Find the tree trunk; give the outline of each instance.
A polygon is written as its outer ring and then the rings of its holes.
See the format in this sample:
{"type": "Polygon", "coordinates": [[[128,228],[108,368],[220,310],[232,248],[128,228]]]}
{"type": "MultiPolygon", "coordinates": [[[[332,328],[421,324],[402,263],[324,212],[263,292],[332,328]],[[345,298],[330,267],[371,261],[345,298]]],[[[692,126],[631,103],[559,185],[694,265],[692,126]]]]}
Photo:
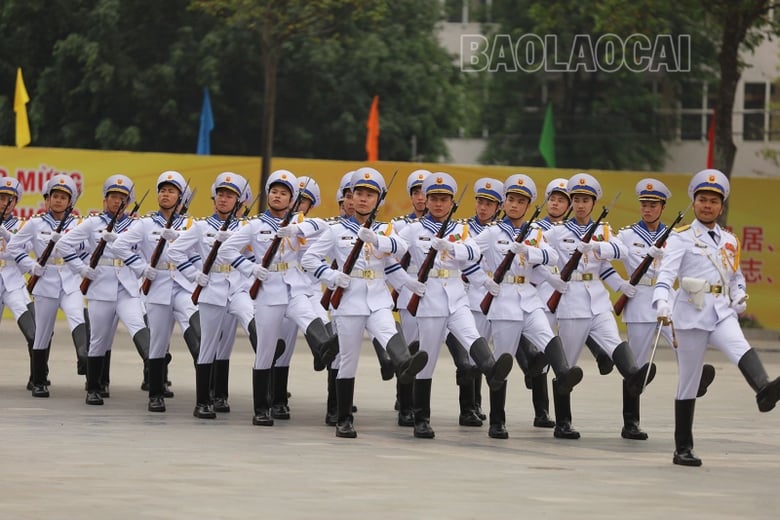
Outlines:
{"type": "Polygon", "coordinates": [[[264,92],[261,149],[262,156],[260,182],[260,195],[258,213],[265,212],[267,205],[267,196],[265,190],[265,186],[271,171],[271,162],[273,155],[275,108],[277,75],[280,49],[274,46],[265,46],[263,60],[264,66],[264,92]]]}

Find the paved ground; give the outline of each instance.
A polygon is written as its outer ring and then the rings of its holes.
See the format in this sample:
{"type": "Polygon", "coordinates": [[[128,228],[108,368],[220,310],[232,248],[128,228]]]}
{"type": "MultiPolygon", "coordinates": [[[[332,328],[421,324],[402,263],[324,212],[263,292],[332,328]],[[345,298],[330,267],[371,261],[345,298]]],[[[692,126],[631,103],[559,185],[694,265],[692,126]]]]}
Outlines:
{"type": "MultiPolygon", "coordinates": [[[[457,395],[451,361],[442,356],[434,381],[432,423],[437,433],[434,441],[413,439],[411,430],[395,426],[393,384],[381,382],[372,349],[366,344],[357,382],[356,440],[337,439],[332,428],[323,425],[325,374],[312,372],[309,353],[302,349],[294,355],[290,386],[293,419],[269,428],[251,426],[250,349],[241,337],[232,366],[231,401],[233,412],[210,422],[193,418],[194,372],[182,341],[174,340],[171,375],[176,393],[165,414],[148,414],[145,395],[139,389],[140,363],[125,333],[115,343],[110,400],[102,407],[85,406],[82,379],[76,375],[73,349],[66,330],[58,325],[51,365],[51,399],[33,399],[24,388],[28,359],[17,330],[8,321],[2,325],[2,363],[0,367],[0,519],[39,518],[357,518],[465,519],[470,518],[682,518],[691,519],[776,518],[780,507],[777,486],[780,463],[780,411],[760,415],[751,392],[737,370],[715,351],[707,355],[718,371],[714,386],[698,404],[695,428],[697,454],[705,460],[702,469],[672,466],[675,363],[668,349],[658,353],[659,374],[643,402],[643,426],[651,435],[647,442],[620,439],[620,385],[617,375],[598,376],[594,361],[583,357],[585,379],[574,396],[575,425],[584,436],[578,441],[554,440],[550,430],[532,428],[530,398],[517,371],[510,378],[508,416],[509,440],[488,439],[487,428],[465,428],[457,425],[457,395]]],[[[761,354],[771,375],[780,375],[780,342],[763,341],[761,354]]]]}

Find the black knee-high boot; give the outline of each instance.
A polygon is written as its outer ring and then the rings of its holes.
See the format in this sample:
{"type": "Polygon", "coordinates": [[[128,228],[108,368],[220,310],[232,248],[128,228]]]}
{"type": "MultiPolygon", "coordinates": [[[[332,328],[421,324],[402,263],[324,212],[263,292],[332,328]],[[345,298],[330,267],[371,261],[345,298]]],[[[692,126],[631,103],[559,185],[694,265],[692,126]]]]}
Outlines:
{"type": "Polygon", "coordinates": [[[274,419],[290,420],[290,410],[288,404],[288,399],[287,394],[288,388],[289,366],[283,367],[274,367],[272,375],[273,383],[273,397],[271,414],[274,419]]]}
{"type": "Polygon", "coordinates": [[[543,373],[532,378],[532,401],[535,415],[533,423],[534,427],[545,428],[553,428],[556,424],[549,416],[549,398],[547,377],[547,373],[543,373]]]}
{"type": "Polygon", "coordinates": [[[32,390],[32,376],[33,366],[32,353],[35,335],[35,326],[33,310],[33,305],[31,302],[28,306],[28,310],[21,315],[17,321],[17,324],[23,335],[27,343],[30,362],[30,372],[27,385],[27,390],[32,390]]]}
{"type": "Polygon", "coordinates": [[[770,382],[767,374],[757,352],[751,348],[739,359],[738,366],[743,375],[751,387],[756,393],[756,398],[759,410],[762,412],[767,412],[772,410],[780,398],[780,377],[770,382]]]}
{"type": "Polygon", "coordinates": [[[71,333],[77,357],[77,373],[80,375],[86,375],[89,340],[88,332],[86,324],[83,323],[76,326],[71,333]]]}
{"type": "Polygon", "coordinates": [[[612,372],[614,365],[613,361],[605,350],[589,335],[586,340],[586,346],[596,360],[600,375],[606,375],[612,372]]]}
{"type": "Polygon", "coordinates": [[[32,397],[48,398],[50,395],[47,385],[45,384],[48,371],[47,356],[47,351],[42,349],[32,349],[33,363],[33,378],[32,397]]]}
{"type": "Polygon", "coordinates": [[[273,426],[275,420],[271,417],[269,397],[270,389],[271,369],[253,369],[253,401],[254,409],[253,424],[260,426],[273,426]]]}
{"type": "Polygon", "coordinates": [[[196,311],[189,319],[189,327],[184,331],[183,336],[186,344],[191,354],[194,363],[197,363],[199,355],[201,336],[201,331],[199,315],[199,311],[196,311]]]}
{"type": "Polygon", "coordinates": [[[101,385],[101,378],[104,367],[104,356],[91,356],[87,358],[87,393],[85,401],[87,405],[103,405],[104,401],[100,393],[101,385]]]}
{"type": "Polygon", "coordinates": [[[490,390],[490,416],[489,437],[500,439],[507,439],[509,436],[505,426],[506,419],[505,410],[507,383],[505,382],[500,389],[490,390]]]}
{"type": "Polygon", "coordinates": [[[571,392],[566,392],[562,390],[554,378],[552,382],[553,392],[553,396],[556,419],[556,423],[554,431],[554,437],[564,439],[580,439],[580,433],[571,426],[572,419],[571,406],[571,392]]]}
{"type": "Polygon", "coordinates": [[[315,318],[308,326],[304,334],[305,338],[314,358],[313,361],[315,371],[321,371],[328,367],[339,352],[338,336],[334,334],[329,334],[324,322],[319,318],[315,318]]]}
{"type": "Polygon", "coordinates": [[[459,425],[463,426],[476,427],[483,426],[483,421],[476,415],[475,380],[470,370],[466,375],[457,375],[462,369],[456,369],[456,381],[458,385],[459,393],[459,405],[460,409],[459,418],[459,425]]]}
{"type": "Polygon", "coordinates": [[[101,397],[106,398],[110,398],[110,370],[111,354],[111,350],[108,350],[105,355],[103,359],[102,370],[100,376],[100,387],[99,392],[101,397]]]}
{"type": "Polygon", "coordinates": [[[691,466],[702,466],[702,461],[693,452],[693,436],[692,431],[695,403],[695,399],[690,399],[686,400],[675,400],[675,432],[674,434],[676,447],[673,458],[673,463],[678,465],[691,466]]]}
{"type": "Polygon", "coordinates": [[[385,381],[391,380],[395,375],[395,369],[391,359],[387,351],[376,338],[372,338],[372,342],[380,367],[380,372],[382,380],[385,381]]]}
{"type": "Polygon", "coordinates": [[[394,370],[399,382],[403,384],[413,382],[416,375],[426,366],[428,359],[427,352],[418,350],[417,352],[411,353],[402,335],[398,333],[391,337],[386,346],[387,353],[391,360],[394,370]]]}
{"type": "Polygon", "coordinates": [[[326,409],[325,424],[329,426],[336,426],[338,422],[337,397],[336,384],[338,373],[338,369],[328,367],[327,372],[328,376],[327,381],[327,392],[326,409]]]}
{"type": "Polygon", "coordinates": [[[195,364],[196,382],[196,405],[193,412],[193,416],[202,419],[212,419],[216,418],[216,414],[211,404],[210,394],[211,376],[213,367],[212,363],[195,364]]]}
{"type": "Polygon", "coordinates": [[[640,396],[631,395],[628,391],[626,383],[624,379],[623,384],[623,415],[624,425],[621,432],[621,436],[626,439],[637,440],[647,440],[648,434],[640,429],[639,425],[640,419],[640,396]]]}
{"type": "Polygon", "coordinates": [[[149,386],[148,381],[148,365],[150,346],[150,332],[147,326],[136,332],[133,336],[132,340],[137,351],[143,362],[143,377],[141,385],[141,390],[147,391],[149,386]]]}
{"type": "Polygon", "coordinates": [[[354,394],[355,378],[346,378],[344,379],[336,379],[337,401],[338,418],[335,433],[337,437],[348,438],[354,438],[358,435],[354,428],[352,410],[354,394]]]}
{"type": "Polygon", "coordinates": [[[485,338],[480,337],[470,346],[469,351],[470,355],[475,362],[478,368],[486,377],[488,385],[491,389],[496,389],[500,388],[511,370],[513,362],[512,356],[507,353],[502,354],[497,360],[492,353],[485,338]]]}
{"type": "Polygon", "coordinates": [[[408,427],[414,427],[413,394],[414,382],[397,385],[398,413],[397,421],[399,426],[408,427]]]}
{"type": "Polygon", "coordinates": [[[612,359],[616,367],[626,382],[626,391],[631,395],[639,396],[644,389],[645,378],[648,385],[654,379],[656,371],[655,364],[647,363],[640,368],[637,367],[634,355],[627,342],[622,342],[617,346],[613,352],[612,359]]]}
{"type": "MultiPolygon", "coordinates": [[[[560,337],[554,336],[550,341],[545,348],[545,353],[546,357],[549,362],[559,386],[566,391],[570,391],[582,380],[583,372],[581,368],[575,365],[570,367],[560,337]]],[[[607,357],[611,364],[611,360],[607,357]]]]}
{"type": "Polygon", "coordinates": [[[474,383],[475,413],[480,420],[485,421],[487,418],[483,411],[482,404],[482,389],[483,375],[479,372],[475,370],[472,370],[474,383]]]}
{"type": "Polygon", "coordinates": [[[155,358],[149,360],[149,396],[148,411],[153,412],[165,412],[166,410],[164,399],[165,373],[166,358],[155,358]]]}
{"type": "Polygon", "coordinates": [[[435,433],[430,424],[430,403],[432,379],[416,379],[414,382],[413,394],[414,410],[414,418],[415,422],[414,429],[414,437],[431,439],[435,437],[435,433]]]}
{"type": "Polygon", "coordinates": [[[229,391],[229,373],[230,359],[221,360],[217,359],[214,363],[213,374],[214,372],[214,403],[213,407],[215,412],[226,413],[230,413],[230,406],[228,401],[229,391]]]}

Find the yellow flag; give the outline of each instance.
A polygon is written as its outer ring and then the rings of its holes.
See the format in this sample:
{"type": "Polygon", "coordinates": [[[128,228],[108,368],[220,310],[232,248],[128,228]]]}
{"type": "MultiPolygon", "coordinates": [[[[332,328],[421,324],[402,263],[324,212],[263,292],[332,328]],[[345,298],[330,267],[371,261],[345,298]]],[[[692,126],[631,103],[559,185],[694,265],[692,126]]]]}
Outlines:
{"type": "Polygon", "coordinates": [[[14,101],[14,111],[16,114],[16,147],[21,148],[29,144],[31,141],[26,105],[30,100],[23,81],[21,68],[18,67],[14,101]]]}

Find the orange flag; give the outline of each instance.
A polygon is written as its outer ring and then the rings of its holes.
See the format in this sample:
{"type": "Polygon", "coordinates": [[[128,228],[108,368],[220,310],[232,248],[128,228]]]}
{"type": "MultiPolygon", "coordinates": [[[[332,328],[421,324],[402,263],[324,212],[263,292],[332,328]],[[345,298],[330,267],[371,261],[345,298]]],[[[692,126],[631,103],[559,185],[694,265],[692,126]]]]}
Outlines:
{"type": "Polygon", "coordinates": [[[378,105],[379,101],[379,96],[375,95],[372,102],[369,115],[366,126],[367,128],[367,133],[365,147],[368,161],[377,161],[379,158],[379,136],[380,132],[379,113],[378,105]]]}

